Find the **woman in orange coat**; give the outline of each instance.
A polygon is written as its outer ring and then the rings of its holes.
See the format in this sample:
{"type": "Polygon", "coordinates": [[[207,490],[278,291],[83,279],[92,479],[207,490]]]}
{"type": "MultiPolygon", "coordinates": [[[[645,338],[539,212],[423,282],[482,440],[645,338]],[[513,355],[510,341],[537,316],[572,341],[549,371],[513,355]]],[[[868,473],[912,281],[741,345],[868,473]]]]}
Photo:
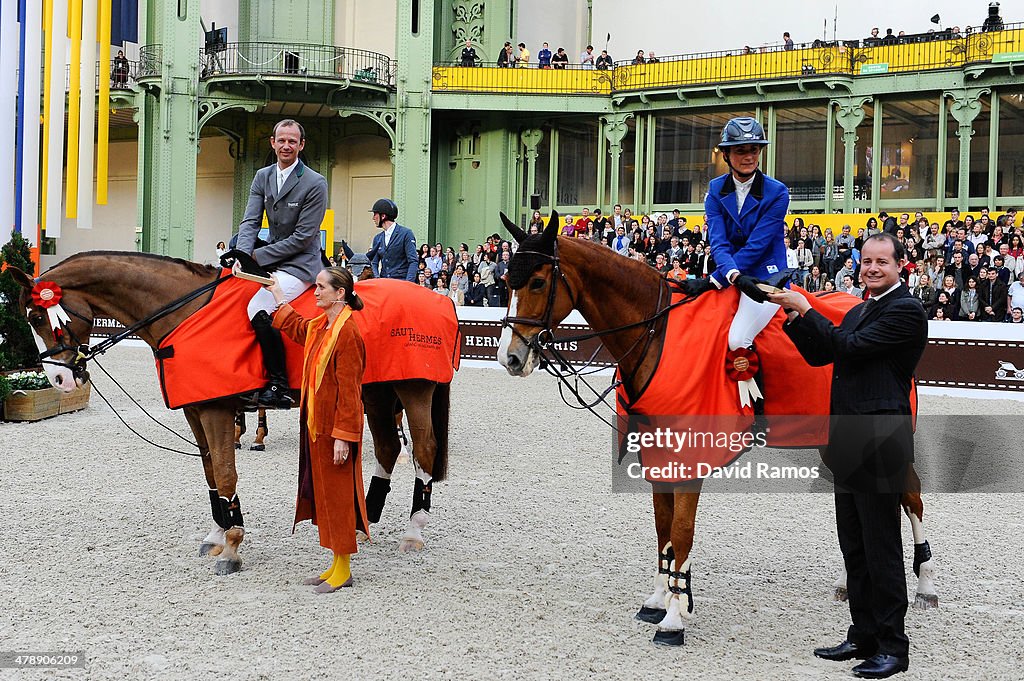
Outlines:
{"type": "Polygon", "coordinates": [[[361,451],[363,416],[361,385],[365,362],[364,344],[357,325],[351,318],[352,311],[363,308],[362,300],[354,293],[351,273],[344,268],[330,267],[320,272],[315,281],[316,304],[324,313],[311,320],[306,320],[287,304],[276,284],[269,288],[279,303],[272,325],[304,348],[303,376],[301,389],[299,486],[294,523],[309,519],[318,526],[321,546],[333,551],[333,562],[322,574],[303,581],[308,585],[316,585],[316,593],[329,593],[351,585],[350,555],[357,551],[356,531],[368,533],[362,476],[361,451]]]}

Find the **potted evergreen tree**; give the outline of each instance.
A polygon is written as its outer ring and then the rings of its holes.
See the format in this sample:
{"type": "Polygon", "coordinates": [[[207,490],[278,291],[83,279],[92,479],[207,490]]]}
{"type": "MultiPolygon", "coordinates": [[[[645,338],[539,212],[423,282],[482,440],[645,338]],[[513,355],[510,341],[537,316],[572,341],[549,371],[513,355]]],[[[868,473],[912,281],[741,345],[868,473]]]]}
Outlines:
{"type": "MultiPolygon", "coordinates": [[[[70,393],[64,393],[52,387],[39,366],[37,349],[29,326],[19,305],[22,289],[10,275],[0,275],[0,402],[4,407],[4,418],[8,420],[36,420],[85,408],[91,391],[89,384],[70,393]]],[[[29,244],[16,230],[8,242],[0,248],[0,269],[12,266],[29,273],[34,271],[29,244]]]]}

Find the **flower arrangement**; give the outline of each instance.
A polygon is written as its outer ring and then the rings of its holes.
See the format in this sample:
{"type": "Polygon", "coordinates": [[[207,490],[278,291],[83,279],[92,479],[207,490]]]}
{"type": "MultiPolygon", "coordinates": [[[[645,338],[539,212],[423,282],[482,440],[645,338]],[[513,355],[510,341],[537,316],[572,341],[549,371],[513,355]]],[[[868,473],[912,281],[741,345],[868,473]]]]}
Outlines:
{"type": "Polygon", "coordinates": [[[38,371],[24,371],[9,374],[5,377],[7,384],[12,392],[20,390],[22,391],[42,389],[51,387],[50,383],[44,372],[38,371]]]}

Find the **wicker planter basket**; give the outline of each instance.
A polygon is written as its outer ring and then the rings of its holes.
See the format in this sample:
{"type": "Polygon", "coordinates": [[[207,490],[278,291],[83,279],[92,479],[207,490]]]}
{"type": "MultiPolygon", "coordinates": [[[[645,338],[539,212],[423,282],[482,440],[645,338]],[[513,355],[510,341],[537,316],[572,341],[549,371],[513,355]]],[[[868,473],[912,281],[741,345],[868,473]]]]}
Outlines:
{"type": "Polygon", "coordinates": [[[4,419],[8,421],[36,421],[62,414],[80,410],[86,407],[91,393],[91,385],[87,384],[70,393],[64,393],[54,388],[24,391],[20,390],[15,391],[4,403],[4,419]]]}

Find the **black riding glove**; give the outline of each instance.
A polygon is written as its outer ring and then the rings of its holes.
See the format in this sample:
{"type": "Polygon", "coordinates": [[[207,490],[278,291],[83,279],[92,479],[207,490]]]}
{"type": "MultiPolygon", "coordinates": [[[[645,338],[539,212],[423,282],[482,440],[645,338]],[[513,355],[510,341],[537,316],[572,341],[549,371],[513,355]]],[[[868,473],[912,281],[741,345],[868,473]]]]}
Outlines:
{"type": "Polygon", "coordinates": [[[740,275],[733,281],[733,285],[750,298],[756,302],[763,303],[768,301],[767,294],[759,288],[758,284],[762,282],[756,278],[748,275],[740,275]]]}
{"type": "Polygon", "coordinates": [[[676,282],[680,289],[687,295],[692,297],[696,297],[704,293],[712,290],[716,288],[710,279],[686,279],[676,282]]]}

